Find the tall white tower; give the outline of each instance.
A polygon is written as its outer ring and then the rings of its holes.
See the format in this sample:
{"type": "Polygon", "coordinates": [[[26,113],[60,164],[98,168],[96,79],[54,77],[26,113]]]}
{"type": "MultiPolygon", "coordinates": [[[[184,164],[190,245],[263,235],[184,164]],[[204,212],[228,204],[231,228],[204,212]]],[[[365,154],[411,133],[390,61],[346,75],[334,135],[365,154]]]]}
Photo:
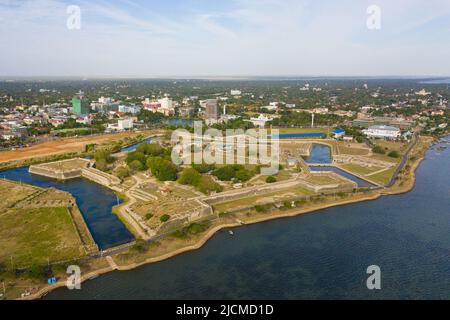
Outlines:
{"type": "Polygon", "coordinates": [[[312,113],[312,118],[311,127],[314,128],[314,119],[315,115],[316,114],[312,113]]]}

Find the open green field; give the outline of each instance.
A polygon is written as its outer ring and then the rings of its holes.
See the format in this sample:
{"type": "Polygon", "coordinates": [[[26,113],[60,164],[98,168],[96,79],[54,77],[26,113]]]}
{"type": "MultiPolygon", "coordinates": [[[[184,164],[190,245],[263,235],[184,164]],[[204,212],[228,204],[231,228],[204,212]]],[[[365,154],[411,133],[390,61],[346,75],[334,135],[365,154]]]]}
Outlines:
{"type": "Polygon", "coordinates": [[[388,169],[385,171],[372,175],[367,176],[367,178],[375,182],[380,184],[385,185],[389,182],[393,175],[395,171],[396,167],[390,167],[392,168],[388,169]]]}
{"type": "Polygon", "coordinates": [[[0,212],[4,211],[5,209],[10,207],[29,196],[37,192],[40,189],[31,186],[22,184],[15,182],[1,179],[0,182],[0,194],[2,195],[0,205],[0,212]]]}
{"type": "Polygon", "coordinates": [[[41,167],[46,168],[52,170],[68,170],[79,169],[87,167],[88,162],[87,161],[83,159],[76,158],[74,159],[67,160],[55,162],[43,164],[38,166],[41,167]]]}
{"type": "Polygon", "coordinates": [[[336,175],[314,173],[312,173],[304,178],[304,180],[315,185],[327,185],[339,183],[346,183],[348,182],[342,179],[341,179],[336,175]]]}
{"type": "Polygon", "coordinates": [[[358,165],[356,164],[341,164],[340,167],[351,172],[364,176],[383,169],[382,167],[373,166],[371,167],[358,165]]]}
{"type": "MultiPolygon", "coordinates": [[[[274,175],[278,182],[288,180],[292,178],[292,171],[284,170],[280,170],[277,175],[274,175]]],[[[266,183],[266,180],[268,176],[264,175],[259,176],[259,177],[252,181],[253,184],[259,184],[266,183]]]]}
{"type": "Polygon", "coordinates": [[[387,153],[394,150],[399,152],[402,153],[407,149],[408,143],[406,142],[395,141],[385,140],[377,139],[379,140],[374,140],[373,143],[385,149],[386,153],[387,153]]]}
{"type": "MultiPolygon", "coordinates": [[[[274,129],[278,129],[280,134],[289,133],[324,133],[328,134],[328,130],[329,131],[327,128],[272,128],[274,129]]],[[[333,129],[330,129],[330,133],[332,130],[333,129]]]]}
{"type": "Polygon", "coordinates": [[[339,151],[339,154],[354,155],[359,155],[364,156],[369,154],[370,150],[371,149],[367,148],[364,144],[353,143],[349,143],[341,141],[337,141],[336,143],[339,151]]]}
{"type": "Polygon", "coordinates": [[[53,261],[67,260],[82,256],[84,255],[83,245],[77,233],[70,214],[67,208],[61,208],[15,209],[10,209],[0,212],[0,263],[9,268],[13,265],[15,268],[26,267],[35,264],[42,265],[47,264],[48,260],[53,261]]]}
{"type": "Polygon", "coordinates": [[[386,155],[378,154],[375,153],[369,157],[371,158],[387,162],[396,163],[400,163],[401,161],[401,157],[397,158],[390,157],[386,155]]]}

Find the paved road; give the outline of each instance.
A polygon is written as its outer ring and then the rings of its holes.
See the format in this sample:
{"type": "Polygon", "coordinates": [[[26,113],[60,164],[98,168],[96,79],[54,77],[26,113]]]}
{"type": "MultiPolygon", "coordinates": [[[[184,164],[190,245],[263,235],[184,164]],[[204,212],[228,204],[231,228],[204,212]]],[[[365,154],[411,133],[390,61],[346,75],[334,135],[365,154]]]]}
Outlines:
{"type": "Polygon", "coordinates": [[[409,155],[412,150],[416,145],[419,139],[419,133],[415,132],[413,136],[412,140],[407,150],[403,156],[401,161],[399,165],[397,167],[390,181],[386,186],[386,188],[392,187],[395,183],[398,175],[400,172],[405,166],[408,160],[409,156],[409,155]]]}

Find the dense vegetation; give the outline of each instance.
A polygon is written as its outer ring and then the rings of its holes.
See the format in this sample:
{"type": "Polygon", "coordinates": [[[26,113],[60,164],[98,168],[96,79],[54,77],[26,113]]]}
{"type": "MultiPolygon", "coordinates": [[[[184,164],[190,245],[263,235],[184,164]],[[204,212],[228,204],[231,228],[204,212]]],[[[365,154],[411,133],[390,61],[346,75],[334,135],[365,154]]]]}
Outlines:
{"type": "Polygon", "coordinates": [[[244,182],[249,180],[255,175],[259,173],[260,168],[256,167],[252,170],[247,169],[244,165],[226,165],[216,169],[211,173],[222,181],[239,181],[244,182]]]}

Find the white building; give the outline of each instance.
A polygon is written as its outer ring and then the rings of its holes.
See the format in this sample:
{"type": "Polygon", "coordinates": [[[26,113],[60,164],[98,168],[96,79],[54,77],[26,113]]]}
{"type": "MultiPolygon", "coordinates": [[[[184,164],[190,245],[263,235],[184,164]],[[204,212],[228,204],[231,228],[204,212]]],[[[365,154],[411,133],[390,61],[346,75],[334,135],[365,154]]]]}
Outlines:
{"type": "Polygon", "coordinates": [[[427,96],[431,94],[431,92],[428,92],[424,89],[421,90],[417,92],[415,92],[416,95],[423,96],[427,96]]]}
{"type": "Polygon", "coordinates": [[[98,101],[101,104],[110,104],[114,102],[112,98],[107,97],[103,97],[103,96],[99,98],[98,101]]]}
{"type": "Polygon", "coordinates": [[[161,106],[159,112],[162,113],[167,116],[175,114],[175,110],[174,103],[172,99],[168,97],[165,97],[161,99],[158,99],[158,101],[161,106]]]}
{"type": "Polygon", "coordinates": [[[117,122],[117,124],[109,124],[108,126],[108,130],[111,131],[122,131],[126,130],[133,129],[134,125],[134,121],[132,118],[129,118],[125,119],[119,119],[117,122]]]}
{"type": "Polygon", "coordinates": [[[239,96],[243,93],[239,90],[231,90],[230,93],[232,96],[239,96]]]}
{"type": "Polygon", "coordinates": [[[260,114],[259,117],[255,118],[253,117],[249,120],[253,125],[257,127],[264,128],[266,123],[266,122],[274,120],[271,118],[267,117],[262,114],[260,114]]]}
{"type": "Polygon", "coordinates": [[[117,125],[119,130],[123,130],[132,129],[134,125],[133,119],[131,118],[127,118],[129,119],[119,119],[117,125]]]}
{"type": "Polygon", "coordinates": [[[376,126],[372,126],[365,130],[363,130],[363,133],[370,138],[374,138],[393,139],[397,139],[400,137],[401,133],[400,129],[396,128],[396,127],[380,125],[374,125],[376,126]]]}

